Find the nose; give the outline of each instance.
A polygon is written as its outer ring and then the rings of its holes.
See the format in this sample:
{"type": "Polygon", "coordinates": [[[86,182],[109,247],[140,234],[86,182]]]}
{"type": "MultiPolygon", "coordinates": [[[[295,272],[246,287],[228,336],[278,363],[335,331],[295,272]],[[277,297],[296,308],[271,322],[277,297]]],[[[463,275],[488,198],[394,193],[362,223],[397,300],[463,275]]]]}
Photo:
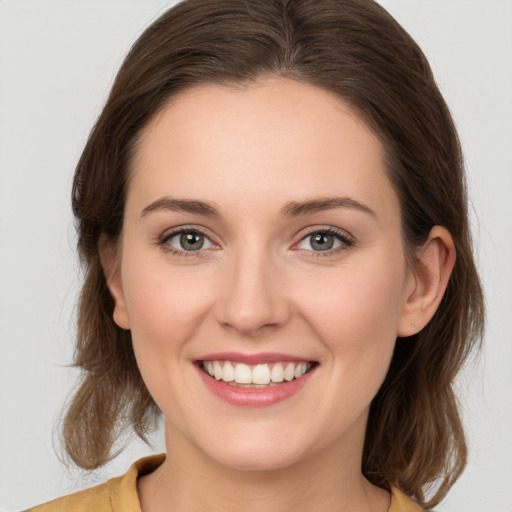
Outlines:
{"type": "Polygon", "coordinates": [[[290,316],[291,308],[286,296],[282,275],[276,264],[265,250],[251,250],[247,248],[240,254],[235,255],[226,262],[226,271],[221,277],[221,293],[220,298],[217,302],[216,313],[217,321],[225,328],[233,330],[242,335],[253,337],[262,335],[262,331],[278,328],[286,323],[290,316]]]}

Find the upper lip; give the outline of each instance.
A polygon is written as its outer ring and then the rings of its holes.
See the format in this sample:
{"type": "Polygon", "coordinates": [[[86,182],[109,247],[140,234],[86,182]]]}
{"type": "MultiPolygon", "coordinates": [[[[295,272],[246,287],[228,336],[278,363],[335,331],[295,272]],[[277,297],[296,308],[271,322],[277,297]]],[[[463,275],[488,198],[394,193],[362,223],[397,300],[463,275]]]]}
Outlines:
{"type": "Polygon", "coordinates": [[[263,353],[251,354],[235,352],[220,352],[216,353],[211,353],[198,358],[196,359],[199,361],[228,361],[242,363],[249,365],[254,365],[268,363],[287,362],[311,362],[312,360],[304,357],[288,354],[271,352],[267,353],[263,353]]]}

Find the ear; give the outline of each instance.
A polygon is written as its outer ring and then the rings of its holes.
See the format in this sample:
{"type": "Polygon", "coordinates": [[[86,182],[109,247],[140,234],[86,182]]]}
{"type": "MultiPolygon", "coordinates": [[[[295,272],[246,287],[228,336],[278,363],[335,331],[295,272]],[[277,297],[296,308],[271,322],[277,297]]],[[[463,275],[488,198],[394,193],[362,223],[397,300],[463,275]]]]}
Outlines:
{"type": "Polygon", "coordinates": [[[107,285],[114,302],[113,320],[121,328],[126,329],[130,328],[120,270],[120,260],[117,247],[106,235],[102,234],[99,240],[99,252],[100,260],[107,285]]]}
{"type": "Polygon", "coordinates": [[[452,237],[448,230],[440,226],[434,226],[430,231],[427,241],[417,250],[411,271],[412,275],[411,284],[399,321],[397,336],[406,337],[417,333],[425,327],[434,315],[444,295],[456,258],[456,252],[452,237]]]}

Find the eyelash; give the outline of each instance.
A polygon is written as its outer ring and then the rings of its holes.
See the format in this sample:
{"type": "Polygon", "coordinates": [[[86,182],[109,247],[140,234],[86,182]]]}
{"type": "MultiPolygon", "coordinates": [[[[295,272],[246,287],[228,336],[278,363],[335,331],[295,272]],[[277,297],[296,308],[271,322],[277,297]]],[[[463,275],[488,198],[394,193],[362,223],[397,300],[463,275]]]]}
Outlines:
{"type": "Polygon", "coordinates": [[[355,245],[355,239],[346,232],[332,227],[328,227],[326,228],[313,228],[308,232],[302,236],[300,240],[295,245],[314,235],[321,234],[332,236],[341,242],[340,246],[336,248],[324,251],[309,251],[312,257],[327,257],[336,255],[343,251],[346,251],[355,245]]]}
{"type": "Polygon", "coordinates": [[[176,249],[167,243],[174,237],[178,235],[187,234],[196,234],[203,237],[211,243],[213,244],[208,236],[199,229],[183,227],[169,233],[165,233],[159,240],[158,243],[166,253],[179,257],[202,257],[206,256],[205,250],[189,251],[176,249]]]}
{"type": "MultiPolygon", "coordinates": [[[[349,234],[344,231],[329,227],[327,228],[315,228],[303,235],[293,246],[297,245],[309,237],[318,234],[322,234],[335,237],[341,244],[339,247],[323,251],[306,250],[314,257],[327,257],[332,256],[349,249],[355,245],[355,240],[349,234]]],[[[176,249],[168,244],[169,240],[178,235],[187,234],[195,234],[203,237],[213,244],[209,237],[199,229],[184,227],[163,235],[158,241],[158,245],[160,245],[165,252],[178,257],[207,257],[206,250],[189,251],[176,249]]]]}

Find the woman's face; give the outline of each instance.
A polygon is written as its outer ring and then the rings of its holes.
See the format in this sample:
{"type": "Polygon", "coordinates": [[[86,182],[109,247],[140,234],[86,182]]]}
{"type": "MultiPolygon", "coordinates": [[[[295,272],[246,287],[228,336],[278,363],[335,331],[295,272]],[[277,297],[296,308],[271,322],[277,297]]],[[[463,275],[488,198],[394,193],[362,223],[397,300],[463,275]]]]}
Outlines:
{"type": "Polygon", "coordinates": [[[193,87],[177,97],[144,129],[134,162],[127,197],[117,273],[109,281],[116,304],[114,318],[120,326],[131,330],[137,361],[146,386],[165,416],[168,441],[233,468],[258,469],[282,468],[322,453],[353,458],[359,464],[369,406],[384,379],[405,314],[404,307],[416,283],[405,262],[401,231],[399,201],[386,175],[381,142],[349,106],[322,89],[283,78],[267,78],[245,88],[208,85],[193,87]]]}

